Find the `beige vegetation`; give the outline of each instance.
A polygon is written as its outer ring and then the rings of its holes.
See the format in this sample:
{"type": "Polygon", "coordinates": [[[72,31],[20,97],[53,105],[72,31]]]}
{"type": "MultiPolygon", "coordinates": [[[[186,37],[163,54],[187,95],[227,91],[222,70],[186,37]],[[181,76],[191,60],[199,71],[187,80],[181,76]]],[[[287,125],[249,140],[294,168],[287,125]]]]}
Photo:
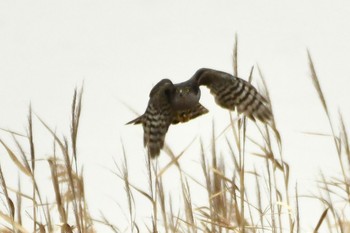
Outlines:
{"type": "MultiPolygon", "coordinates": [[[[308,53],[311,78],[329,123],[332,134],[328,139],[333,140],[337,153],[330,158],[339,160],[339,177],[327,177],[323,174],[320,180],[316,180],[319,184],[318,194],[306,197],[298,192],[298,184],[291,183],[289,178],[293,168],[284,162],[281,137],[274,120],[270,126],[254,123],[231,114],[231,123],[226,130],[231,130],[235,138],[226,138],[226,142],[232,160],[231,164],[225,163],[218,151],[217,138],[224,135],[212,133],[211,151],[205,150],[203,143],[200,145],[203,182],[194,180],[183,170],[179,161],[183,153],[174,154],[168,146],[164,151],[171,157],[171,161],[167,166],[160,168],[155,160],[146,160],[145,165],[148,171],[149,189],[144,191],[131,182],[125,150],[123,164],[118,164],[114,174],[124,181],[125,186],[119,188],[127,197],[129,209],[124,211],[128,214],[129,225],[126,230],[115,220],[110,220],[101,215],[97,216],[89,212],[88,204],[89,200],[85,199],[83,166],[78,161],[77,142],[83,90],[76,90],[73,97],[70,130],[71,134],[64,138],[58,137],[52,129],[29,109],[28,132],[24,135],[4,129],[3,133],[11,134],[16,148],[11,148],[7,142],[0,140],[8,155],[17,167],[19,172],[31,179],[32,190],[22,190],[20,179],[16,190],[7,186],[6,181],[11,176],[0,171],[2,205],[0,212],[1,232],[96,232],[95,225],[103,225],[113,232],[143,232],[145,228],[152,232],[305,232],[301,225],[299,199],[304,198],[318,199],[324,211],[317,213],[319,221],[311,224],[315,233],[322,227],[323,232],[350,232],[350,147],[347,131],[341,113],[337,123],[331,121],[330,114],[310,54],[308,53]],[[42,189],[36,179],[37,170],[36,165],[37,161],[36,148],[41,142],[33,143],[33,120],[40,122],[47,129],[53,140],[53,156],[47,159],[47,165],[51,172],[50,176],[52,184],[50,188],[42,189]],[[182,184],[178,194],[183,202],[179,212],[173,204],[172,200],[164,186],[162,176],[171,167],[177,167],[178,177],[182,184]],[[136,222],[135,217],[138,207],[135,203],[134,196],[137,192],[154,206],[150,211],[148,222],[136,222]],[[195,206],[189,185],[194,181],[206,190],[208,203],[202,206],[195,206]],[[246,170],[246,156],[257,156],[264,169],[246,170]],[[246,135],[247,124],[253,124],[260,133],[260,143],[246,135]],[[247,154],[246,143],[255,145],[258,150],[252,154],[247,154]],[[32,209],[23,211],[22,201],[31,202],[32,209]],[[46,200],[47,192],[54,192],[55,200],[46,200]],[[23,218],[29,218],[32,226],[24,226],[23,218]],[[248,176],[254,180],[254,188],[246,182],[248,176]],[[23,137],[27,142],[22,142],[23,137]]],[[[259,67],[258,71],[263,81],[263,94],[272,102],[259,67]]],[[[234,51],[234,74],[237,74],[237,53],[234,51]]]]}

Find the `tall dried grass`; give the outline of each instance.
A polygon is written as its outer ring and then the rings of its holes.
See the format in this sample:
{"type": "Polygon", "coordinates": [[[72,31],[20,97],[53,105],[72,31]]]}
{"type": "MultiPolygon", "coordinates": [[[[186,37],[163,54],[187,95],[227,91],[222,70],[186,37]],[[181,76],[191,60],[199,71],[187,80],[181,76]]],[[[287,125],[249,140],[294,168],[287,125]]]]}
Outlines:
{"type": "MultiPolygon", "coordinates": [[[[32,186],[30,195],[26,195],[18,179],[18,190],[10,189],[5,182],[9,175],[3,173],[0,165],[0,177],[3,205],[0,211],[0,216],[2,227],[1,232],[78,232],[87,233],[96,232],[94,225],[99,224],[105,225],[112,232],[186,232],[194,233],[199,232],[301,232],[299,199],[304,197],[299,194],[297,185],[290,183],[290,167],[283,157],[283,143],[274,119],[269,127],[258,123],[252,124],[234,114],[230,114],[230,124],[224,131],[217,134],[213,121],[210,150],[202,141],[200,147],[200,163],[204,182],[197,181],[182,169],[179,160],[186,151],[176,154],[166,145],[164,150],[172,160],[165,166],[161,168],[156,160],[151,160],[145,156],[145,165],[147,172],[148,189],[144,190],[131,183],[127,156],[123,146],[123,163],[115,162],[116,169],[113,173],[124,182],[124,192],[127,199],[129,227],[126,229],[109,220],[102,213],[99,219],[90,213],[85,195],[83,170],[78,162],[79,154],[77,148],[77,142],[82,104],[83,89],[74,91],[71,114],[70,137],[60,138],[38,115],[36,118],[52,136],[53,144],[53,156],[47,158],[55,200],[48,201],[44,198],[46,193],[41,190],[36,178],[36,145],[40,143],[34,140],[33,115],[29,107],[28,124],[28,132],[24,135],[4,129],[4,133],[11,134],[16,148],[11,148],[8,143],[0,139],[1,144],[22,175],[30,178],[32,186]],[[181,187],[177,195],[181,196],[182,206],[175,206],[163,182],[163,175],[170,168],[176,166],[181,187]],[[147,222],[137,222],[136,218],[138,206],[135,201],[135,192],[151,204],[150,214],[151,220],[147,222]],[[207,203],[199,206],[194,201],[190,186],[195,182],[206,191],[207,203]],[[257,156],[262,166],[252,170],[247,168],[247,156],[257,156]],[[259,140],[252,139],[247,133],[248,124],[259,132],[259,140]],[[32,210],[24,215],[22,204],[23,198],[32,202],[32,210]],[[224,154],[232,159],[230,164],[224,159],[220,148],[228,147],[224,154]],[[247,143],[256,147],[257,151],[247,154],[247,143]],[[24,226],[23,218],[30,218],[32,226],[24,226]],[[222,143],[227,145],[218,145],[218,138],[226,137],[222,143]],[[232,139],[224,133],[228,130],[232,131],[232,139]],[[19,142],[19,138],[28,140],[24,145],[19,142]],[[247,179],[254,182],[253,186],[248,183],[247,179]],[[13,151],[19,151],[18,155],[13,151]],[[30,151],[28,157],[26,151],[30,151]]],[[[328,119],[339,163],[341,177],[326,177],[323,173],[319,182],[319,195],[311,197],[318,200],[324,207],[324,211],[319,213],[319,221],[314,224],[314,233],[326,228],[328,232],[349,232],[350,176],[350,149],[348,135],[342,115],[339,112],[339,128],[337,129],[331,119],[329,110],[309,52],[308,53],[311,78],[328,119]]],[[[260,68],[257,69],[263,84],[261,90],[271,104],[270,95],[260,68]]],[[[238,76],[237,49],[237,36],[233,59],[234,74],[238,76]]],[[[252,80],[253,67],[248,80],[252,80]]]]}

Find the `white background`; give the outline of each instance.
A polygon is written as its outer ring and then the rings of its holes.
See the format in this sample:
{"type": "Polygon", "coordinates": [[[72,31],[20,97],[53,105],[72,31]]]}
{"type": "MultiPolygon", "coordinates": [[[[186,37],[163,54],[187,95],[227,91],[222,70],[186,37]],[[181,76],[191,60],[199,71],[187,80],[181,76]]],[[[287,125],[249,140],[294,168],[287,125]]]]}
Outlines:
{"type": "MultiPolygon", "coordinates": [[[[236,32],[239,40],[239,76],[247,80],[251,66],[259,64],[269,87],[278,128],[281,132],[284,146],[284,158],[290,165],[293,179],[291,185],[293,189],[297,180],[303,195],[313,192],[311,188],[319,178],[320,169],[331,175],[339,173],[335,149],[330,138],[305,135],[301,132],[330,133],[326,117],[311,82],[306,50],[310,50],[322,86],[335,121],[340,108],[344,116],[345,123],[349,124],[350,110],[349,101],[350,7],[348,1],[190,1],[151,1],[0,1],[0,127],[25,133],[29,102],[37,114],[60,135],[68,135],[72,95],[75,87],[84,84],[83,110],[79,135],[79,160],[84,169],[87,195],[91,210],[98,218],[100,210],[111,217],[120,212],[116,204],[124,201],[122,184],[108,169],[116,169],[113,160],[120,162],[122,156],[121,139],[125,145],[131,171],[130,175],[135,182],[145,175],[141,127],[123,125],[136,116],[123,105],[123,101],[141,114],[145,110],[150,89],[162,78],[171,78],[174,83],[186,80],[199,68],[206,67],[232,72],[232,51],[236,32]]],[[[206,89],[202,94],[202,104],[210,109],[210,113],[193,122],[171,128],[166,139],[175,152],[181,152],[195,136],[208,137],[213,118],[221,129],[229,123],[228,113],[216,106],[206,89]]],[[[52,139],[36,119],[34,125],[38,158],[46,158],[52,154],[52,139]]],[[[10,185],[16,186],[18,172],[8,159],[5,151],[0,149],[0,162],[10,185]]],[[[305,203],[303,226],[306,230],[315,225],[321,212],[314,215],[306,211],[315,204],[305,203]]],[[[199,159],[188,154],[180,162],[200,171],[199,159]]],[[[43,172],[43,179],[48,179],[45,162],[40,162],[38,170],[43,172]]],[[[0,132],[0,138],[11,141],[6,132],[0,132]]],[[[163,155],[160,162],[168,161],[168,157],[163,155]]],[[[259,79],[258,73],[254,72],[254,78],[259,79]]]]}

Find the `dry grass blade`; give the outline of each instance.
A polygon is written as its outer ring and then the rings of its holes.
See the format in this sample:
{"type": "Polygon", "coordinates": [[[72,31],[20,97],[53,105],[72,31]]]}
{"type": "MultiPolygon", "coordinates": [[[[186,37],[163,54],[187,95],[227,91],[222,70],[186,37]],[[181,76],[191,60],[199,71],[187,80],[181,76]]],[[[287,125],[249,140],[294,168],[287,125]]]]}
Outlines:
{"type": "MultiPolygon", "coordinates": [[[[262,152],[262,154],[260,153],[250,153],[260,157],[267,158],[265,157],[270,158],[274,161],[275,159],[273,155],[273,154],[270,149],[271,149],[271,147],[270,145],[267,149],[266,145],[262,145],[255,141],[255,140],[248,136],[245,137],[252,143],[258,147],[262,152]]],[[[280,163],[279,165],[281,168],[282,170],[282,166],[280,163]]],[[[267,139],[265,142],[269,142],[267,139]]]]}
{"type": "MultiPolygon", "coordinates": [[[[282,140],[279,132],[277,128],[276,123],[274,116],[272,105],[272,103],[268,87],[264,76],[259,66],[256,67],[258,67],[258,71],[261,78],[262,84],[261,92],[266,99],[270,109],[272,118],[271,119],[270,125],[274,133],[274,135],[278,144],[279,150],[282,155],[282,140]]],[[[267,134],[265,137],[264,137],[267,142],[268,145],[270,141],[270,140],[268,136],[268,131],[266,126],[265,125],[265,130],[267,134]]]]}
{"type": "MultiPolygon", "coordinates": [[[[174,162],[176,166],[179,170],[180,171],[181,171],[181,167],[178,161],[179,159],[182,155],[182,153],[178,154],[180,155],[175,155],[175,154],[172,149],[168,146],[166,142],[164,144],[163,150],[166,154],[170,156],[171,160],[170,164],[171,163],[174,162]]],[[[158,176],[160,173],[164,173],[164,171],[160,171],[159,173],[158,171],[158,176]]],[[[185,151],[184,149],[183,153],[185,151]]],[[[163,168],[162,170],[164,170],[163,168]]]]}
{"type": "Polygon", "coordinates": [[[22,210],[22,196],[20,195],[21,191],[20,177],[19,179],[18,177],[18,193],[17,191],[16,196],[17,206],[16,204],[17,210],[17,221],[21,226],[22,224],[22,214],[21,216],[22,210]]]}
{"type": "Polygon", "coordinates": [[[299,233],[300,231],[300,219],[299,204],[299,200],[298,187],[296,183],[295,190],[296,206],[296,221],[297,225],[296,232],[299,233]]]}
{"type": "MultiPolygon", "coordinates": [[[[332,206],[334,206],[333,200],[331,194],[331,192],[325,191],[327,192],[322,192],[322,190],[320,190],[320,197],[317,198],[328,208],[332,210],[332,206]]],[[[323,173],[322,171],[320,175],[321,177],[321,178],[324,183],[326,189],[330,189],[328,187],[328,185],[326,182],[326,178],[323,173]]],[[[327,225],[330,232],[332,228],[331,220],[328,214],[326,220],[327,221],[327,225]]],[[[333,211],[331,211],[333,218],[336,219],[335,212],[333,211]]]]}
{"type": "Polygon", "coordinates": [[[194,142],[196,140],[196,136],[195,138],[193,138],[191,142],[180,152],[180,154],[176,156],[170,148],[169,146],[165,145],[164,151],[171,157],[171,161],[163,168],[158,172],[157,177],[158,178],[161,176],[174,164],[176,165],[181,175],[182,171],[180,165],[178,161],[187,150],[194,142]]]}
{"type": "Polygon", "coordinates": [[[103,213],[101,213],[101,219],[103,220],[98,220],[94,219],[94,221],[102,224],[109,227],[111,231],[115,233],[119,233],[121,232],[118,227],[117,227],[113,224],[105,217],[103,213]]]}
{"type": "Polygon", "coordinates": [[[21,232],[22,233],[28,233],[30,232],[26,230],[22,225],[15,221],[14,221],[12,217],[7,215],[0,211],[0,218],[1,218],[13,226],[13,230],[8,232],[16,232],[16,230],[21,232]]]}
{"type": "Polygon", "coordinates": [[[30,147],[31,164],[32,180],[32,187],[33,207],[33,232],[36,232],[37,226],[36,221],[37,223],[37,208],[35,204],[36,196],[36,186],[37,188],[35,177],[35,151],[33,135],[33,130],[32,113],[32,109],[30,104],[29,108],[28,123],[29,130],[28,135],[28,139],[30,147]]]}
{"type": "Polygon", "coordinates": [[[309,63],[309,69],[310,67],[312,81],[315,88],[321,101],[322,105],[324,109],[328,116],[329,114],[327,104],[324,97],[319,81],[314,66],[309,50],[307,50],[308,59],[309,63]]]}
{"type": "Polygon", "coordinates": [[[59,184],[57,172],[56,160],[54,159],[49,159],[48,162],[50,166],[51,174],[51,178],[54,189],[56,199],[56,203],[61,222],[63,223],[67,223],[67,218],[66,213],[64,208],[64,204],[62,200],[59,184]]]}
{"type": "MultiPolygon", "coordinates": [[[[9,187],[7,187],[8,190],[14,193],[16,193],[17,196],[18,194],[21,198],[25,198],[26,200],[33,201],[33,198],[29,195],[27,195],[13,188],[9,187]]],[[[37,203],[35,203],[35,205],[40,205],[37,203]]]]}
{"type": "Polygon", "coordinates": [[[133,108],[127,103],[122,100],[119,100],[120,103],[136,116],[140,116],[141,114],[133,108]]]}
{"type": "MultiPolygon", "coordinates": [[[[201,141],[201,163],[202,171],[203,173],[205,178],[207,195],[209,200],[212,195],[213,192],[212,187],[212,180],[208,166],[208,162],[205,155],[204,150],[204,146],[202,140],[201,141]]],[[[209,203],[209,208],[211,214],[213,210],[213,204],[210,200],[209,203]]],[[[210,232],[214,232],[215,227],[214,224],[211,224],[211,230],[207,231],[210,232]]],[[[208,215],[209,218],[213,218],[209,216],[215,216],[213,215],[208,215]]]]}
{"type": "MultiPolygon", "coordinates": [[[[51,212],[49,206],[50,205],[46,205],[46,209],[44,210],[46,213],[47,219],[46,224],[47,222],[47,228],[49,233],[52,233],[53,231],[53,227],[54,229],[53,225],[50,212],[51,212]]],[[[46,202],[47,203],[48,203],[47,199],[46,202]]]]}
{"type": "Polygon", "coordinates": [[[26,175],[30,177],[32,176],[31,173],[31,171],[26,168],[19,160],[12,150],[0,139],[0,142],[4,147],[9,155],[11,159],[19,169],[21,171],[26,175]]]}
{"type": "Polygon", "coordinates": [[[234,76],[238,77],[238,36],[236,32],[235,36],[235,40],[233,52],[233,69],[234,73],[233,71],[234,76]]]}
{"type": "Polygon", "coordinates": [[[319,229],[321,226],[321,225],[325,218],[329,209],[328,207],[326,210],[325,209],[321,216],[313,232],[316,233],[317,233],[319,229]]]}
{"type": "Polygon", "coordinates": [[[37,115],[36,116],[39,120],[50,133],[58,144],[63,154],[66,154],[67,153],[66,148],[64,144],[58,137],[54,131],[37,115]]]}
{"type": "Polygon", "coordinates": [[[23,147],[19,142],[15,135],[12,134],[12,137],[16,145],[16,146],[20,153],[22,160],[22,164],[25,166],[26,170],[30,172],[30,176],[33,180],[33,177],[30,163],[28,162],[30,162],[27,158],[25,151],[23,147]]]}
{"type": "MultiPolygon", "coordinates": [[[[9,211],[10,216],[13,222],[14,222],[15,212],[15,208],[13,202],[9,196],[8,193],[6,182],[4,177],[3,174],[1,166],[0,167],[0,182],[6,199],[7,207],[9,211]]],[[[12,224],[13,230],[16,228],[12,224]]]]}
{"type": "Polygon", "coordinates": [[[172,202],[171,195],[169,195],[169,201],[170,217],[169,221],[170,227],[170,229],[172,233],[176,233],[179,232],[179,226],[180,228],[179,220],[180,210],[178,210],[178,212],[176,216],[174,215],[173,206],[172,202]]]}
{"type": "MultiPolygon", "coordinates": [[[[263,210],[262,203],[261,186],[259,180],[259,176],[255,176],[256,190],[256,195],[258,203],[257,209],[259,212],[259,218],[261,227],[264,228],[264,222],[262,208],[263,210]]],[[[256,168],[254,166],[254,170],[257,174],[256,168]]]]}
{"type": "MultiPolygon", "coordinates": [[[[212,183],[211,185],[211,189],[212,189],[210,193],[209,200],[211,200],[212,204],[211,213],[211,222],[213,222],[214,223],[218,218],[219,220],[219,215],[222,214],[223,201],[221,195],[213,199],[210,198],[216,193],[220,193],[222,189],[222,185],[220,177],[216,174],[216,173],[212,172],[210,174],[212,178],[211,179],[212,183]]],[[[213,120],[212,123],[212,138],[211,142],[212,148],[211,154],[212,158],[211,168],[215,170],[220,170],[218,163],[219,163],[218,160],[216,151],[217,145],[216,147],[215,125],[213,120]]]]}
{"type": "MultiPolygon", "coordinates": [[[[78,232],[81,232],[82,227],[81,223],[82,219],[80,214],[82,214],[81,209],[81,208],[78,209],[78,205],[80,206],[80,202],[79,197],[82,195],[79,195],[80,190],[76,188],[75,184],[76,185],[73,173],[72,165],[71,164],[69,155],[68,150],[67,142],[65,140],[65,145],[64,147],[65,149],[63,154],[65,163],[66,169],[68,176],[69,184],[69,189],[71,192],[73,196],[73,200],[72,200],[74,212],[74,214],[78,230],[78,232]]],[[[69,229],[71,228],[67,228],[65,229],[69,229]]]]}
{"type": "MultiPolygon", "coordinates": [[[[78,131],[79,127],[81,112],[82,106],[83,84],[79,92],[75,87],[73,98],[71,113],[72,116],[71,121],[71,133],[72,153],[75,164],[75,173],[78,174],[77,148],[78,131]]],[[[73,193],[74,197],[78,199],[74,203],[74,205],[77,205],[77,210],[80,214],[84,216],[84,218],[80,217],[80,223],[77,225],[78,229],[82,228],[84,229],[89,227],[89,222],[91,221],[87,212],[87,207],[83,208],[82,203],[86,204],[84,200],[83,177],[81,179],[77,179],[78,184],[81,184],[77,190],[79,196],[75,196],[73,189],[73,193]]],[[[66,163],[67,169],[70,170],[71,164],[66,163]]],[[[69,170],[68,173],[69,175],[69,170]]]]}
{"type": "Polygon", "coordinates": [[[162,176],[171,166],[172,168],[172,165],[177,164],[178,164],[178,160],[182,157],[183,153],[178,154],[180,155],[173,157],[175,158],[172,158],[170,162],[158,172],[157,177],[158,178],[162,176]]]}
{"type": "Polygon", "coordinates": [[[33,135],[33,126],[32,117],[32,113],[31,104],[29,108],[28,122],[29,130],[28,135],[29,133],[28,138],[30,146],[31,163],[33,175],[34,175],[35,167],[35,151],[33,135]]]}
{"type": "MultiPolygon", "coordinates": [[[[344,124],[341,114],[339,114],[340,118],[340,137],[335,131],[324,95],[312,61],[311,56],[309,51],[307,51],[312,81],[317,92],[323,108],[327,116],[328,120],[332,133],[333,138],[337,153],[338,159],[342,174],[342,180],[337,183],[333,182],[329,183],[322,173],[322,182],[324,186],[319,188],[326,190],[323,192],[326,196],[326,200],[328,204],[328,208],[330,209],[333,216],[334,221],[338,222],[341,221],[339,215],[336,211],[334,205],[332,197],[337,198],[343,198],[339,195],[339,191],[335,192],[332,188],[339,188],[346,193],[346,197],[342,199],[349,203],[350,197],[350,191],[349,176],[348,172],[349,168],[345,166],[345,161],[342,156],[342,148],[344,148],[347,155],[348,161],[348,165],[350,166],[349,157],[348,155],[349,151],[348,140],[347,135],[344,124]]],[[[327,222],[329,231],[331,228],[331,221],[327,216],[327,222]]],[[[343,232],[340,225],[336,228],[343,232]]],[[[326,215],[326,210],[323,214],[326,215]]]]}
{"type": "Polygon", "coordinates": [[[346,160],[348,165],[348,173],[345,175],[344,180],[341,181],[342,184],[345,185],[345,191],[347,195],[347,202],[349,202],[350,204],[350,171],[349,173],[350,165],[350,148],[348,135],[343,118],[341,113],[339,113],[340,129],[340,139],[342,147],[343,145],[345,156],[346,156],[344,160],[340,160],[342,161],[346,160]]]}
{"type": "Polygon", "coordinates": [[[167,213],[165,201],[165,194],[164,190],[163,181],[162,177],[158,177],[155,179],[158,179],[158,182],[156,182],[157,187],[157,192],[159,199],[159,203],[161,210],[162,217],[163,221],[163,225],[166,233],[168,233],[169,226],[168,224],[167,213]]]}
{"type": "Polygon", "coordinates": [[[0,130],[4,131],[13,135],[20,136],[21,137],[25,137],[26,139],[27,136],[23,134],[13,131],[8,129],[0,128],[0,130]]]}
{"type": "Polygon", "coordinates": [[[334,135],[334,140],[338,154],[339,156],[340,152],[340,145],[338,141],[336,139],[336,135],[334,129],[328,109],[326,101],[317,75],[315,70],[313,62],[311,58],[310,52],[307,50],[308,57],[311,74],[312,81],[317,92],[320,100],[328,119],[332,131],[333,137],[334,135]]]}
{"type": "Polygon", "coordinates": [[[80,118],[81,114],[82,104],[83,86],[79,92],[75,89],[73,97],[72,108],[71,113],[72,111],[71,128],[71,135],[72,145],[73,155],[76,161],[77,159],[77,138],[79,126],[80,118]]]}
{"type": "Polygon", "coordinates": [[[252,82],[253,76],[254,66],[251,67],[253,68],[251,68],[249,76],[248,81],[250,84],[252,82]]]}
{"type": "Polygon", "coordinates": [[[78,206],[77,201],[77,190],[76,190],[73,176],[73,172],[72,168],[68,151],[68,144],[66,140],[65,139],[63,143],[51,128],[38,116],[37,117],[38,119],[51,134],[54,138],[55,140],[58,144],[63,154],[69,181],[69,186],[71,193],[72,191],[73,198],[73,202],[74,214],[76,219],[77,227],[79,232],[81,231],[81,227],[80,222],[78,206]]]}
{"type": "Polygon", "coordinates": [[[131,232],[133,232],[134,228],[134,222],[133,209],[134,199],[131,191],[129,179],[128,166],[125,149],[123,141],[121,141],[122,146],[123,158],[123,167],[121,171],[120,171],[122,174],[122,179],[124,180],[124,184],[125,190],[127,196],[128,206],[129,211],[130,225],[131,232]]]}
{"type": "Polygon", "coordinates": [[[158,160],[154,161],[154,163],[153,164],[151,158],[147,155],[146,163],[148,171],[149,186],[149,190],[152,198],[153,209],[152,218],[152,231],[150,232],[158,232],[159,227],[158,226],[158,200],[159,194],[158,196],[159,189],[158,191],[159,183],[159,179],[157,178],[158,168],[158,160]]]}
{"type": "Polygon", "coordinates": [[[345,125],[345,123],[343,119],[342,115],[339,111],[340,130],[341,141],[344,148],[344,153],[346,154],[347,158],[347,160],[349,168],[350,168],[350,147],[348,135],[345,125]]]}
{"type": "MultiPolygon", "coordinates": [[[[134,185],[129,182],[128,185],[135,190],[144,196],[153,204],[154,204],[154,202],[151,195],[150,195],[144,191],[134,185]]],[[[120,179],[124,180],[123,176],[117,173],[113,172],[113,174],[117,175],[120,179]]]]}
{"type": "Polygon", "coordinates": [[[290,169],[289,164],[283,161],[283,165],[284,171],[283,169],[284,174],[284,178],[285,186],[288,187],[289,185],[289,181],[290,169]]]}
{"type": "Polygon", "coordinates": [[[186,218],[187,228],[188,226],[188,231],[186,232],[190,232],[195,233],[196,231],[196,226],[195,219],[193,214],[193,210],[191,197],[189,185],[186,179],[181,179],[182,191],[183,198],[184,202],[184,206],[186,218]]]}
{"type": "Polygon", "coordinates": [[[237,174],[238,175],[239,175],[240,169],[240,167],[236,157],[235,154],[233,147],[228,138],[226,136],[226,142],[230,150],[231,158],[233,159],[235,171],[237,174]]]}

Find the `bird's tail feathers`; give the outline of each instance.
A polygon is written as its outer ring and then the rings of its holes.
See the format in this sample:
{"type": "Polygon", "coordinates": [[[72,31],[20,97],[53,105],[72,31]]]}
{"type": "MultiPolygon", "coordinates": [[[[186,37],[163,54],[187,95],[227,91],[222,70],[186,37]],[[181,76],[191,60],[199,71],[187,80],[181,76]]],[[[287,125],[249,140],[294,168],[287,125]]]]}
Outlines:
{"type": "Polygon", "coordinates": [[[126,123],[126,125],[131,124],[142,124],[143,120],[143,115],[140,116],[135,119],[131,121],[126,123]]]}

